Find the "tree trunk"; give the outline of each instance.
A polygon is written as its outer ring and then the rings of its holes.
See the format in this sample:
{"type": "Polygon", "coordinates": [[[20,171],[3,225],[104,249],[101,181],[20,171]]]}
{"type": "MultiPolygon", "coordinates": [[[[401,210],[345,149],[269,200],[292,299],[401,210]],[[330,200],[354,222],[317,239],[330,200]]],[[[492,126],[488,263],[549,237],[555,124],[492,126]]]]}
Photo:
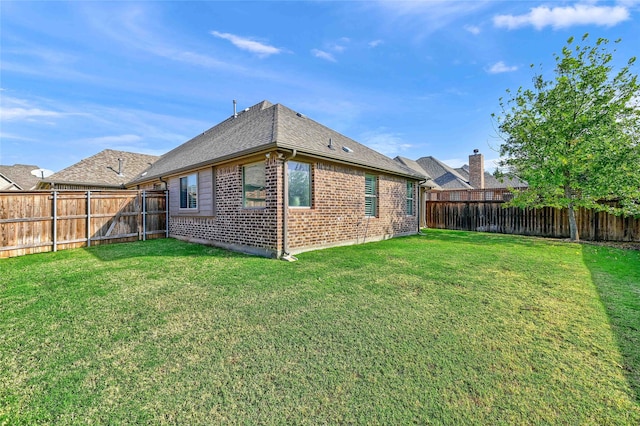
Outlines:
{"type": "Polygon", "coordinates": [[[568,207],[569,220],[570,232],[570,237],[571,241],[579,241],[579,235],[574,207],[571,203],[568,207]]]}

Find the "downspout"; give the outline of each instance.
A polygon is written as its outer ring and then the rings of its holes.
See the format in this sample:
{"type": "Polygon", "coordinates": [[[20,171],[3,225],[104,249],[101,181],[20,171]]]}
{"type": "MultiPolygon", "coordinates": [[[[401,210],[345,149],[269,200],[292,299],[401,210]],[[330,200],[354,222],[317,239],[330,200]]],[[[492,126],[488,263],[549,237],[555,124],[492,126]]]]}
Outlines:
{"type": "Polygon", "coordinates": [[[288,192],[288,161],[293,158],[297,156],[297,150],[293,148],[292,155],[289,157],[284,159],[283,164],[283,234],[283,252],[280,259],[291,262],[297,260],[297,258],[289,253],[288,230],[288,211],[289,207],[288,192]]]}
{"type": "MultiPolygon", "coordinates": [[[[421,185],[427,181],[426,178],[425,180],[419,181],[417,186],[418,196],[418,201],[417,214],[418,212],[417,228],[418,234],[421,235],[422,209],[421,210],[422,204],[426,202],[425,198],[423,194],[424,192],[421,186],[421,185]]],[[[426,216],[425,219],[425,227],[426,225],[426,216]]]]}

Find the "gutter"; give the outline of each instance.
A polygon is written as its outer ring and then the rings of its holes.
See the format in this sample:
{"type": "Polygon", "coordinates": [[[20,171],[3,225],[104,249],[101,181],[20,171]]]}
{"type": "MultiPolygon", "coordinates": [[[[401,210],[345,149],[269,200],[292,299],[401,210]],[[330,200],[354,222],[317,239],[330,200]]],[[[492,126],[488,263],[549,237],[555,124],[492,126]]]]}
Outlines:
{"type": "MultiPolygon", "coordinates": [[[[426,179],[419,181],[417,186],[418,196],[418,203],[417,214],[418,212],[417,228],[418,234],[421,234],[421,207],[425,201],[424,202],[423,192],[421,188],[421,185],[427,181],[429,179],[426,179]]],[[[426,216],[425,218],[425,226],[426,224],[426,216]]]]}

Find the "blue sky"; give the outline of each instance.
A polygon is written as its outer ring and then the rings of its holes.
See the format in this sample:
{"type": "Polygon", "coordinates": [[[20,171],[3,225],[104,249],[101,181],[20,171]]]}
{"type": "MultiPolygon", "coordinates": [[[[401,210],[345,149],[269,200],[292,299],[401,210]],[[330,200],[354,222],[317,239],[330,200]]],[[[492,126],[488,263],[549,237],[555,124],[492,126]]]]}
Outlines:
{"type": "Polygon", "coordinates": [[[135,2],[37,2],[1,0],[0,5],[0,164],[33,164],[56,172],[106,148],[161,155],[232,115],[234,98],[241,110],[265,99],[287,106],[389,156],[401,155],[413,159],[429,155],[460,167],[476,147],[485,154],[486,168],[491,168],[500,142],[491,118],[506,90],[531,85],[533,63],[552,76],[554,57],[572,35],[579,39],[587,31],[591,40],[623,38],[614,56],[617,67],[640,53],[640,1],[447,1],[181,2],[159,1],[135,2]]]}

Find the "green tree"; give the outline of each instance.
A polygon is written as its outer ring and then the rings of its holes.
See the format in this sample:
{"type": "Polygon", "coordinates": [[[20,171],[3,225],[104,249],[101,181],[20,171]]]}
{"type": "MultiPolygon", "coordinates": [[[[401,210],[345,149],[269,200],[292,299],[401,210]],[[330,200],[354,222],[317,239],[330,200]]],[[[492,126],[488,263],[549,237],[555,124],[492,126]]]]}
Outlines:
{"type": "Polygon", "coordinates": [[[568,208],[571,240],[579,240],[575,209],[581,207],[608,211],[614,214],[640,215],[640,95],[637,77],[630,70],[636,60],[633,56],[619,72],[614,74],[612,65],[613,53],[608,51],[609,41],[600,37],[593,47],[588,44],[588,33],[581,38],[584,46],[574,45],[574,39],[570,38],[560,55],[555,55],[555,79],[545,80],[541,73],[534,74],[532,89],[519,88],[515,94],[507,89],[508,99],[500,98],[501,114],[493,114],[501,137],[500,154],[503,159],[499,164],[502,175],[517,177],[530,185],[527,191],[516,192],[510,205],[525,207],[540,207],[547,206],[568,208]],[[615,207],[606,201],[617,201],[615,207]]]}

